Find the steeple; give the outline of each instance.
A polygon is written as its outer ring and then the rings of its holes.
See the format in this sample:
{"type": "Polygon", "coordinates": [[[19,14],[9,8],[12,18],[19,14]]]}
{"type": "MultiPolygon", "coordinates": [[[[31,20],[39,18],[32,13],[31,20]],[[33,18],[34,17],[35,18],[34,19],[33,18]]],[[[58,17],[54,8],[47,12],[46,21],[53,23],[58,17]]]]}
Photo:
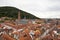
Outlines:
{"type": "Polygon", "coordinates": [[[18,22],[19,22],[21,18],[20,15],[20,10],[18,13],[18,22]]]}
{"type": "Polygon", "coordinates": [[[20,19],[21,19],[20,15],[20,11],[18,11],[18,22],[17,20],[18,23],[16,24],[20,24],[20,19]]]}

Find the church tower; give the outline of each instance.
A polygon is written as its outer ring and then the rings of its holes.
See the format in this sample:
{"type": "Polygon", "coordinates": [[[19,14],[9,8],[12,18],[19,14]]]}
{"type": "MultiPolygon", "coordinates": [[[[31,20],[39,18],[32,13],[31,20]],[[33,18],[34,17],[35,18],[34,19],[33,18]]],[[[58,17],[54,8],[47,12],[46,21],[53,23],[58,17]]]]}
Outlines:
{"type": "Polygon", "coordinates": [[[20,15],[20,11],[18,11],[18,24],[20,24],[21,16],[20,15]]]}

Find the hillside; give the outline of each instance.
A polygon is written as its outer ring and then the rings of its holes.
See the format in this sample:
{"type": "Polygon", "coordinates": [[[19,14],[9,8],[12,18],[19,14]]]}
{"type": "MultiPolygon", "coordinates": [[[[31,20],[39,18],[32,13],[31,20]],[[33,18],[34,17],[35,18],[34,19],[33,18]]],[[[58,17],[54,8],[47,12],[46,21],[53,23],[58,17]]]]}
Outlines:
{"type": "Polygon", "coordinates": [[[38,18],[28,13],[18,9],[13,7],[0,7],[0,17],[7,16],[8,17],[17,18],[18,17],[17,14],[18,16],[18,11],[22,12],[21,13],[21,19],[25,18],[28,19],[36,19],[38,18]]]}

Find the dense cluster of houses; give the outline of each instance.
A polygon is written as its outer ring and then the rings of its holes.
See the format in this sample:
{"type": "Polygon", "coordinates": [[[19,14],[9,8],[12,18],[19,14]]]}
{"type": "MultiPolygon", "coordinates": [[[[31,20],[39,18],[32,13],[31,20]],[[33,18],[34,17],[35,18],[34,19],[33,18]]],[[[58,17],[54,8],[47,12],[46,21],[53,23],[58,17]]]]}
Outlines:
{"type": "Polygon", "coordinates": [[[20,19],[22,20],[18,23],[15,21],[7,21],[3,23],[0,24],[0,40],[60,40],[60,20],[58,19],[36,19],[32,20],[28,19],[20,19]],[[21,23],[20,24],[20,22],[21,22],[21,23]],[[24,22],[24,23],[23,24],[23,22],[24,22]]]}

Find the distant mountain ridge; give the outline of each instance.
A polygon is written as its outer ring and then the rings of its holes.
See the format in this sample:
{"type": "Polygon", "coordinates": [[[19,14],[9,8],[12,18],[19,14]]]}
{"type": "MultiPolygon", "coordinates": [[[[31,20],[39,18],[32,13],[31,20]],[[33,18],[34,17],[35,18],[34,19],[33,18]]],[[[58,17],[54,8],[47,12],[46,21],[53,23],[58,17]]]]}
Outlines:
{"type": "Polygon", "coordinates": [[[7,6],[5,7],[0,7],[0,17],[4,17],[5,16],[15,18],[19,17],[18,16],[18,11],[22,12],[21,13],[21,19],[25,18],[28,19],[40,19],[38,18],[33,15],[23,11],[13,7],[9,7],[7,6]]]}

